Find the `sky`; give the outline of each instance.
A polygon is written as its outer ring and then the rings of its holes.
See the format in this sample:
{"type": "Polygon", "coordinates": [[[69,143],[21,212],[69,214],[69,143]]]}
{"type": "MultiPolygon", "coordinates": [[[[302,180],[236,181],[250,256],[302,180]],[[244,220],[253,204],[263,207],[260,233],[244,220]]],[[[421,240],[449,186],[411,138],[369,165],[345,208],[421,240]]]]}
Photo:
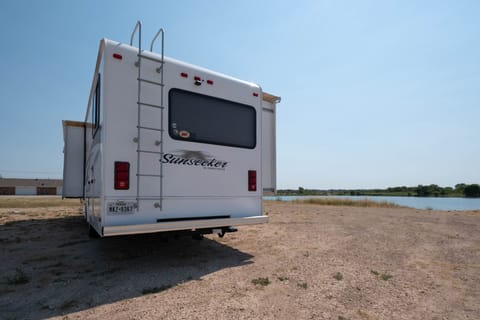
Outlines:
{"type": "Polygon", "coordinates": [[[302,187],[315,189],[356,188],[382,188],[392,186],[430,184],[453,186],[458,183],[480,183],[480,1],[446,1],[383,0],[347,1],[180,1],[63,1],[0,1],[0,173],[3,177],[62,178],[63,163],[62,119],[83,121],[100,39],[104,37],[126,43],[137,20],[142,20],[144,48],[160,26],[166,30],[165,55],[245,80],[260,84],[265,91],[283,97],[277,109],[277,187],[281,189],[302,187]]]}

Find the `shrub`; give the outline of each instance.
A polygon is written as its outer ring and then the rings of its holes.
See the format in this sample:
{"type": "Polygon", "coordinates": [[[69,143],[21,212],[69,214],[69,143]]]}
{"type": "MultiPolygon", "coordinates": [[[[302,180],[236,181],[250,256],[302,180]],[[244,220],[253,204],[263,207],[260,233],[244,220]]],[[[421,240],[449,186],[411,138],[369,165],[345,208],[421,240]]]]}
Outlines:
{"type": "Polygon", "coordinates": [[[14,276],[12,277],[7,279],[7,283],[11,285],[16,285],[29,283],[30,279],[21,269],[17,268],[16,267],[16,272],[14,276]]]}
{"type": "Polygon", "coordinates": [[[252,282],[255,286],[256,285],[266,286],[269,285],[271,283],[268,277],[263,278],[261,277],[255,279],[253,279],[252,282]]]}
{"type": "Polygon", "coordinates": [[[304,282],[296,284],[298,285],[298,287],[305,289],[307,289],[308,285],[306,282],[304,282]]]}

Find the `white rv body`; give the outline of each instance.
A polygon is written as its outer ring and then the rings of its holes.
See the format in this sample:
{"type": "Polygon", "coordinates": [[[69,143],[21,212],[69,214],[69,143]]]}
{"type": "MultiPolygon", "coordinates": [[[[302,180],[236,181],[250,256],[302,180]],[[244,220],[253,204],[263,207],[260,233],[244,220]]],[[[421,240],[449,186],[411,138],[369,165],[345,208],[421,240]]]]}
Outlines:
{"type": "Polygon", "coordinates": [[[101,39],[95,71],[84,122],[64,121],[64,181],[63,196],[84,198],[87,221],[100,236],[108,236],[183,230],[212,231],[222,234],[229,227],[268,222],[268,217],[263,214],[262,199],[263,191],[270,193],[276,190],[275,165],[275,106],[280,98],[263,92],[259,86],[160,55],[106,39],[101,39]]]}

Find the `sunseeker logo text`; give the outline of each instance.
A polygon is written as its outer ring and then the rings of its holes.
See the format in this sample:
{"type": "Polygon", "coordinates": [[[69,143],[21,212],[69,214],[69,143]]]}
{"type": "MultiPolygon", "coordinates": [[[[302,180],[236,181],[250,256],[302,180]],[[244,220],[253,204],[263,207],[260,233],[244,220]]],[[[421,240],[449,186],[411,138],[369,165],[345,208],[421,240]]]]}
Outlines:
{"type": "Polygon", "coordinates": [[[205,169],[221,170],[225,170],[228,164],[228,162],[216,159],[205,153],[201,151],[180,150],[178,153],[167,153],[162,156],[161,162],[165,164],[171,164],[189,166],[201,167],[205,169]]]}

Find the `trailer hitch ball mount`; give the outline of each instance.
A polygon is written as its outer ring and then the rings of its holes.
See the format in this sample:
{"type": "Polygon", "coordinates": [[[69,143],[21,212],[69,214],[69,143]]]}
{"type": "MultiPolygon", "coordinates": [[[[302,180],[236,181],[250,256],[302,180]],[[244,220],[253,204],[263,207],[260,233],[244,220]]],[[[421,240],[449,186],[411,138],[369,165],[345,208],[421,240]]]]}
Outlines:
{"type": "Polygon", "coordinates": [[[223,238],[226,233],[238,232],[237,231],[239,230],[236,228],[232,227],[229,227],[225,228],[218,228],[212,229],[212,233],[215,234],[216,234],[221,238],[223,238]]]}

